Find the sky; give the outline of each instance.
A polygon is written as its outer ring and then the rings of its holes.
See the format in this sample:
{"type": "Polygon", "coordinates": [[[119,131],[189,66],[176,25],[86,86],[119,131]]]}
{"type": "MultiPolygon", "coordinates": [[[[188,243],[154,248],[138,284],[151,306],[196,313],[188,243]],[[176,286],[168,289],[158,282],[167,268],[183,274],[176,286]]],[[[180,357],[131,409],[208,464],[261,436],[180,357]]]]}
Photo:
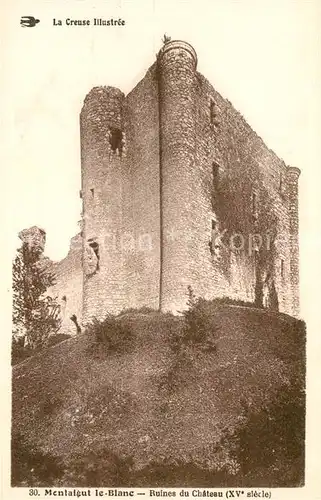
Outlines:
{"type": "Polygon", "coordinates": [[[321,68],[318,60],[321,4],[318,0],[135,0],[35,0],[26,9],[25,0],[16,0],[10,7],[5,33],[6,49],[4,59],[4,122],[5,163],[2,201],[8,214],[6,232],[7,241],[13,253],[19,244],[17,234],[21,229],[34,225],[44,228],[47,234],[46,254],[54,260],[59,260],[67,254],[71,237],[78,232],[81,207],[79,195],[80,176],[79,114],[85,94],[95,85],[113,85],[128,93],[143,76],[155,59],[165,33],[176,39],[186,40],[193,45],[198,55],[198,68],[221,94],[232,102],[271,149],[288,164],[299,167],[302,172],[300,180],[300,214],[302,281],[309,279],[303,264],[321,249],[316,217],[320,203],[316,187],[320,164],[320,147],[317,134],[321,109],[320,100],[321,68]],[[126,25],[121,27],[79,27],[53,26],[53,19],[85,19],[94,17],[125,19],[126,25]],[[19,25],[20,15],[33,15],[41,20],[35,28],[23,28],[19,25]]]}

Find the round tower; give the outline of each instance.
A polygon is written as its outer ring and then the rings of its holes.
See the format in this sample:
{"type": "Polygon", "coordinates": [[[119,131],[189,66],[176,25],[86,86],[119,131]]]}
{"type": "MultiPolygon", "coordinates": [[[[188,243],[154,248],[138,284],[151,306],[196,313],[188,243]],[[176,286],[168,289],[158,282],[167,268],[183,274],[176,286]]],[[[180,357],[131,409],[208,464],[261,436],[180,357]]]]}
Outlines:
{"type": "Polygon", "coordinates": [[[82,187],[81,195],[83,202],[83,267],[84,271],[83,316],[85,324],[91,317],[104,318],[108,312],[113,312],[122,307],[122,278],[121,259],[117,252],[117,240],[122,221],[122,171],[125,154],[124,146],[125,140],[123,126],[123,102],[124,96],[120,90],[112,87],[94,87],[86,97],[80,116],[81,151],[82,187]]]}
{"type": "Polygon", "coordinates": [[[292,315],[298,318],[300,310],[299,289],[299,219],[298,196],[298,185],[299,177],[301,172],[299,168],[290,166],[288,166],[287,169],[288,196],[289,204],[289,240],[291,252],[290,261],[290,281],[292,293],[292,315]]]}
{"type": "Polygon", "coordinates": [[[161,200],[161,266],[160,305],[161,309],[174,311],[181,310],[186,304],[187,287],[193,282],[192,276],[193,268],[191,263],[194,258],[192,237],[193,231],[193,212],[194,204],[193,173],[195,161],[195,118],[196,111],[195,104],[197,55],[192,46],[182,41],[171,41],[164,44],[158,55],[159,104],[160,126],[160,166],[161,200]]]}

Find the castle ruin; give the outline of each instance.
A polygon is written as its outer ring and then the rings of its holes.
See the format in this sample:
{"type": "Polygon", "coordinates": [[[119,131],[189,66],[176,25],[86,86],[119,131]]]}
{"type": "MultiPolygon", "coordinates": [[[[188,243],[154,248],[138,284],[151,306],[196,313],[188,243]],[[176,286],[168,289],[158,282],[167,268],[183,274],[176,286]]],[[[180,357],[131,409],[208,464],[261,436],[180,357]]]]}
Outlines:
{"type": "Polygon", "coordinates": [[[127,96],[114,87],[94,87],[86,97],[80,114],[82,199],[83,207],[81,233],[73,238],[67,258],[53,265],[58,279],[53,291],[59,297],[63,306],[63,327],[74,334],[75,328],[70,318],[74,313],[84,325],[93,317],[103,318],[107,312],[117,313],[126,308],[146,306],[175,313],[186,308],[187,287],[191,286],[195,294],[207,299],[225,296],[251,302],[295,316],[299,314],[298,178],[301,170],[287,165],[268,148],[229,101],[223,98],[197,70],[197,54],[187,42],[167,40],[146,75],[127,96]]]}

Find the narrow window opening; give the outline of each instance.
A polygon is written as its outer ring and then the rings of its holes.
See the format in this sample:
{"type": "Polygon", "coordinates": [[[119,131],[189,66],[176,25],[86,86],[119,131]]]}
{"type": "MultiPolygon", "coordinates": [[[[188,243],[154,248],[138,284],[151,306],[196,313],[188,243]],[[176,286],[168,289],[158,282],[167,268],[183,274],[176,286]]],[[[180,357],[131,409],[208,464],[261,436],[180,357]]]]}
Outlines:
{"type": "Polygon", "coordinates": [[[80,189],[79,194],[80,199],[82,199],[82,189],[81,191],[80,189]]]}
{"type": "Polygon", "coordinates": [[[218,114],[218,107],[213,99],[211,99],[210,102],[210,122],[211,126],[215,127],[219,125],[218,114]]]}
{"type": "Polygon", "coordinates": [[[67,300],[66,295],[63,295],[62,299],[65,303],[67,300]]]}
{"type": "Polygon", "coordinates": [[[92,197],[93,199],[94,197],[94,188],[91,188],[90,190],[92,197]]]}
{"type": "Polygon", "coordinates": [[[279,180],[279,191],[282,196],[284,196],[286,193],[286,183],[285,183],[283,174],[281,172],[279,180]]]}
{"type": "Polygon", "coordinates": [[[215,103],[212,99],[210,102],[210,121],[213,126],[215,124],[216,114],[216,108],[215,103]]]}
{"type": "Polygon", "coordinates": [[[216,259],[214,260],[219,260],[220,258],[220,253],[221,249],[220,245],[216,242],[212,240],[210,240],[209,243],[209,247],[211,255],[216,259]]]}
{"type": "Polygon", "coordinates": [[[252,196],[252,212],[255,213],[256,213],[257,207],[257,197],[256,193],[253,193],[252,196]]]}
{"type": "Polygon", "coordinates": [[[93,251],[95,255],[97,260],[96,265],[96,270],[99,270],[100,254],[99,249],[99,245],[96,241],[88,240],[88,243],[90,247],[93,251]]]}
{"type": "Polygon", "coordinates": [[[123,146],[123,133],[120,129],[116,128],[110,128],[109,142],[110,142],[111,149],[115,154],[117,150],[119,154],[121,157],[123,146]]]}
{"type": "Polygon", "coordinates": [[[218,189],[219,185],[219,178],[220,168],[218,164],[214,162],[213,161],[212,168],[212,181],[213,187],[216,191],[218,189]]]}
{"type": "Polygon", "coordinates": [[[252,192],[252,215],[254,219],[257,219],[258,215],[258,197],[256,192],[252,192]]]}
{"type": "Polygon", "coordinates": [[[219,238],[217,238],[219,234],[217,221],[213,218],[211,221],[211,238],[208,245],[209,245],[210,252],[213,257],[219,258],[220,256],[220,249],[219,238]]]}

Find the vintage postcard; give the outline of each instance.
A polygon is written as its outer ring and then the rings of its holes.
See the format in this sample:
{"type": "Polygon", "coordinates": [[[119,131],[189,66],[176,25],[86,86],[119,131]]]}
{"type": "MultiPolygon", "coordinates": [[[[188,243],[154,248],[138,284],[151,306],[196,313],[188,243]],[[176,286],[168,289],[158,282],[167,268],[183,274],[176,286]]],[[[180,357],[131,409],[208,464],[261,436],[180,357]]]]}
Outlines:
{"type": "Polygon", "coordinates": [[[320,373],[318,369],[320,319],[314,313],[318,298],[320,239],[319,223],[321,72],[318,49],[321,20],[321,6],[319,0],[173,0],[16,0],[3,6],[3,128],[6,271],[9,282],[4,299],[10,311],[4,337],[4,400],[5,417],[2,492],[3,499],[109,497],[140,497],[320,499],[320,373]]]}

